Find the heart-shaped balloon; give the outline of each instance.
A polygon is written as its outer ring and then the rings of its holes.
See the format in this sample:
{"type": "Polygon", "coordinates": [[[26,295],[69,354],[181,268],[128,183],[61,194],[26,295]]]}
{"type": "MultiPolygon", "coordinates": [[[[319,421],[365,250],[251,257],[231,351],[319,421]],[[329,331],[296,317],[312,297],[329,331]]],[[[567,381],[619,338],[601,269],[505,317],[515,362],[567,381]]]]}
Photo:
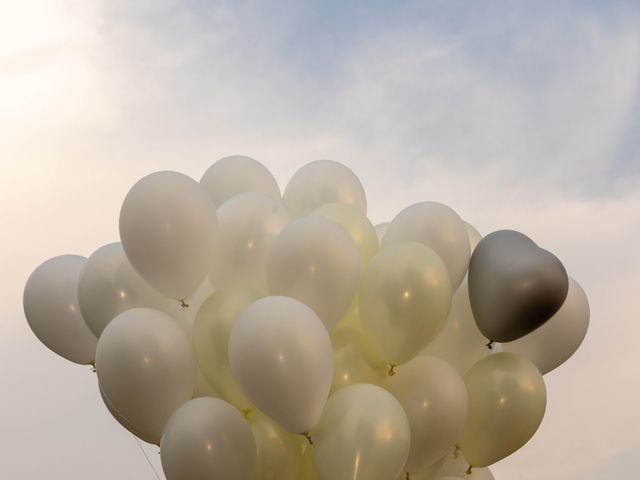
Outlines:
{"type": "Polygon", "coordinates": [[[561,307],[567,295],[568,289],[568,277],[564,267],[558,258],[551,253],[537,246],[531,239],[519,232],[508,230],[500,230],[492,233],[483,238],[474,251],[469,264],[468,278],[470,303],[476,323],[482,334],[493,341],[508,342],[519,338],[533,331],[553,316],[561,307]]]}

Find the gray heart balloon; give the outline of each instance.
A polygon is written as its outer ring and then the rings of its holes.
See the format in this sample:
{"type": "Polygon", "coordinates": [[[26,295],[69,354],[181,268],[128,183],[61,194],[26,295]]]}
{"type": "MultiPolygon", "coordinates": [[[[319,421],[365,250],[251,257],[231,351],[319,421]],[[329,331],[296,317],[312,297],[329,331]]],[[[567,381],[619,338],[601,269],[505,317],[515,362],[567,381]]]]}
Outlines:
{"type": "Polygon", "coordinates": [[[500,342],[510,342],[530,333],[551,318],[561,307],[567,295],[568,289],[568,277],[564,267],[558,258],[551,253],[539,247],[528,237],[519,232],[508,230],[500,230],[483,237],[471,256],[468,273],[468,285],[471,308],[478,328],[490,340],[500,342]]]}

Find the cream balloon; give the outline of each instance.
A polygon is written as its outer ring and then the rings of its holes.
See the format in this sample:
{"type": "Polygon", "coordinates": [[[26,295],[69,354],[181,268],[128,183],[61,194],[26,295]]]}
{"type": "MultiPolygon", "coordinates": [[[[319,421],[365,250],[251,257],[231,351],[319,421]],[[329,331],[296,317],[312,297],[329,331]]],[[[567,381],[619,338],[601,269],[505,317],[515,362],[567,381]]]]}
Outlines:
{"type": "Polygon", "coordinates": [[[378,238],[379,245],[380,244],[382,244],[383,238],[390,224],[390,222],[384,222],[374,226],[375,231],[378,238]]]}
{"type": "Polygon", "coordinates": [[[569,278],[569,287],[567,296],[559,311],[545,323],[532,332],[517,340],[502,344],[504,351],[520,354],[533,362],[538,368],[542,374],[546,374],[561,365],[575,353],[586,336],[589,323],[590,312],[588,299],[583,289],[574,279],[569,278]]]}
{"type": "Polygon", "coordinates": [[[394,376],[389,376],[386,386],[401,404],[408,418],[411,431],[411,446],[405,469],[409,473],[417,473],[436,463],[453,445],[464,427],[468,409],[468,397],[463,379],[453,367],[443,360],[433,357],[419,357],[399,368],[394,376]]]}
{"type": "Polygon", "coordinates": [[[364,267],[377,252],[379,248],[379,244],[376,232],[370,221],[365,214],[353,206],[340,203],[330,203],[322,206],[315,210],[311,215],[322,216],[337,223],[345,229],[352,239],[358,250],[360,257],[362,267],[364,267]]]}
{"type": "Polygon", "coordinates": [[[265,272],[268,253],[275,238],[289,221],[288,214],[280,202],[260,193],[249,192],[236,195],[223,203],[217,210],[220,232],[219,248],[216,250],[210,276],[215,286],[219,288],[228,284],[245,286],[266,292],[266,283],[265,272]]]}
{"type": "Polygon", "coordinates": [[[479,232],[474,226],[467,222],[463,220],[468,236],[469,240],[470,252],[472,254],[478,244],[482,240],[482,236],[479,232]]]}
{"type": "Polygon", "coordinates": [[[194,324],[193,346],[198,364],[203,374],[216,391],[221,393],[223,398],[241,410],[247,410],[253,407],[241,391],[233,377],[229,363],[228,344],[231,331],[239,313],[249,304],[259,298],[258,294],[240,288],[225,288],[214,293],[204,302],[199,311],[194,324]]]}
{"type": "Polygon", "coordinates": [[[167,480],[255,480],[257,460],[256,444],[250,427],[242,416],[234,407],[222,400],[211,398],[198,398],[190,401],[181,406],[171,417],[167,423],[161,443],[161,462],[167,480]]]}
{"type": "Polygon", "coordinates": [[[209,271],[218,234],[218,224],[214,205],[204,189],[193,179],[177,172],[164,171],[151,174],[138,181],[127,194],[120,212],[120,234],[122,245],[130,262],[139,274],[155,289],[172,299],[187,299],[200,285],[209,271]]]}
{"type": "Polygon", "coordinates": [[[36,336],[46,347],[69,361],[79,364],[90,364],[94,363],[97,338],[84,321],[78,305],[78,281],[87,258],[75,255],[63,255],[49,259],[36,268],[26,282],[23,297],[23,306],[26,319],[31,329],[36,336]]]}
{"type": "Polygon", "coordinates": [[[360,317],[365,331],[390,365],[400,365],[414,358],[429,341],[437,335],[446,320],[451,304],[451,285],[446,267],[435,251],[425,245],[415,242],[401,242],[389,246],[381,250],[366,267],[362,277],[359,295],[359,305],[360,317]]]}
{"type": "Polygon", "coordinates": [[[81,312],[83,317],[95,335],[99,337],[108,323],[119,314],[127,310],[138,307],[149,307],[164,311],[170,314],[174,312],[178,302],[172,302],[148,285],[130,264],[119,241],[102,246],[98,249],[88,258],[80,276],[78,288],[78,299],[81,312]]]}
{"type": "Polygon", "coordinates": [[[469,237],[464,222],[451,208],[436,202],[421,202],[410,206],[401,211],[393,220],[386,231],[382,244],[383,248],[398,242],[407,241],[414,241],[422,243],[433,249],[442,259],[448,270],[453,291],[461,284],[467,270],[470,258],[469,237]]]}
{"type": "Polygon", "coordinates": [[[263,194],[279,202],[281,198],[280,190],[274,177],[265,166],[256,160],[246,156],[235,155],[225,157],[215,162],[205,173],[200,182],[216,206],[220,207],[224,202],[236,195],[246,192],[254,192],[263,194]]]}
{"type": "Polygon", "coordinates": [[[150,443],[159,444],[166,421],[176,408],[192,398],[196,383],[196,367],[188,340],[183,330],[177,322],[165,313],[149,308],[135,308],[122,313],[112,320],[104,330],[99,340],[96,352],[96,367],[99,383],[111,406],[123,417],[136,428],[142,439],[150,443]]]}
{"type": "Polygon", "coordinates": [[[364,189],[359,179],[346,165],[330,160],[317,160],[305,165],[296,172],[290,180],[283,193],[283,203],[288,210],[292,218],[298,218],[309,214],[322,205],[330,203],[343,203],[355,207],[365,215],[367,204],[364,189]]]}
{"type": "Polygon", "coordinates": [[[363,332],[353,326],[341,324],[335,328],[331,335],[334,352],[334,358],[333,363],[334,367],[331,391],[334,392],[349,385],[359,383],[367,383],[379,385],[384,381],[386,372],[385,366],[372,348],[363,332]]]}
{"type": "Polygon", "coordinates": [[[309,445],[305,448],[303,456],[302,467],[299,476],[299,480],[319,480],[318,474],[313,461],[313,445],[309,445]]]}
{"type": "Polygon", "coordinates": [[[535,365],[525,358],[515,354],[504,352],[487,356],[474,365],[465,375],[464,379],[469,396],[469,415],[463,431],[458,440],[458,444],[470,465],[474,467],[488,466],[506,457],[520,448],[531,438],[538,428],[543,418],[546,406],[546,388],[541,375],[535,365]]]}
{"type": "Polygon", "coordinates": [[[393,480],[400,473],[409,453],[410,441],[410,432],[408,420],[400,404],[389,392],[377,386],[368,384],[357,384],[343,388],[332,395],[328,401],[317,428],[312,432],[314,444],[313,451],[314,463],[320,480],[393,480]]]}
{"type": "Polygon", "coordinates": [[[304,449],[306,441],[304,437],[287,432],[256,410],[252,410],[248,415],[248,420],[251,426],[256,442],[258,463],[257,474],[257,480],[299,480],[299,473],[302,467],[304,449]]]}
{"type": "Polygon", "coordinates": [[[348,310],[357,290],[360,272],[360,261],[356,246],[346,231],[336,223],[323,217],[309,216],[294,221],[287,225],[273,242],[267,264],[267,282],[270,295],[285,295],[296,299],[311,307],[322,320],[329,331],[333,328],[348,310]]]}
{"type": "Polygon", "coordinates": [[[463,375],[474,364],[492,351],[487,346],[489,340],[481,334],[476,325],[471,309],[467,282],[466,278],[453,295],[450,312],[444,326],[440,332],[422,351],[422,355],[438,357],[448,362],[463,375]]]}
{"type": "Polygon", "coordinates": [[[125,418],[116,411],[111,405],[108,399],[102,390],[102,389],[99,385],[99,392],[102,400],[104,404],[108,411],[117,422],[128,431],[137,437],[142,439],[144,437],[144,433],[142,433],[132,424],[125,418]]]}
{"type": "Polygon", "coordinates": [[[229,359],[233,375],[244,394],[256,407],[291,433],[306,433],[318,422],[329,393],[333,372],[331,343],[328,332],[316,314],[307,306],[292,298],[273,296],[260,299],[252,303],[241,312],[233,326],[229,341],[229,359]]]}

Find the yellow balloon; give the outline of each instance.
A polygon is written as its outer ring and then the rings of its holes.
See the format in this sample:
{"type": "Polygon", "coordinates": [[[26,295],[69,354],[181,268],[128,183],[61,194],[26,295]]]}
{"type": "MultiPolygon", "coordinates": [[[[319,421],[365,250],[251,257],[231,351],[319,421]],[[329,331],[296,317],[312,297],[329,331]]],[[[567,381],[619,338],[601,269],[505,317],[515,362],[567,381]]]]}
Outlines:
{"type": "Polygon", "coordinates": [[[245,306],[259,298],[258,294],[245,290],[239,289],[225,288],[214,293],[205,301],[199,310],[194,323],[193,332],[193,345],[197,361],[202,373],[214,390],[220,393],[223,398],[242,410],[253,408],[233,379],[228,359],[228,343],[231,329],[239,313],[245,306]]]}
{"type": "Polygon", "coordinates": [[[361,320],[365,331],[390,365],[397,365],[405,363],[417,355],[427,343],[437,335],[446,320],[452,301],[451,285],[447,269],[444,263],[435,251],[423,244],[415,242],[398,242],[383,248],[366,267],[362,277],[359,295],[359,308],[361,320]]]}
{"type": "Polygon", "coordinates": [[[360,256],[361,264],[364,267],[378,251],[379,245],[377,234],[372,224],[363,212],[353,206],[342,203],[330,203],[322,206],[315,210],[311,215],[322,216],[337,223],[345,229],[356,245],[360,256]]]}
{"type": "Polygon", "coordinates": [[[313,461],[313,446],[309,445],[305,447],[304,455],[303,453],[302,467],[300,471],[299,480],[320,480],[313,461]]]}
{"type": "Polygon", "coordinates": [[[520,448],[531,438],[538,428],[543,418],[546,406],[546,388],[540,372],[534,364],[522,356],[507,352],[492,354],[479,361],[467,372],[464,378],[469,396],[469,412],[464,430],[458,440],[458,444],[470,465],[474,467],[482,467],[490,465],[506,457],[520,448]]]}

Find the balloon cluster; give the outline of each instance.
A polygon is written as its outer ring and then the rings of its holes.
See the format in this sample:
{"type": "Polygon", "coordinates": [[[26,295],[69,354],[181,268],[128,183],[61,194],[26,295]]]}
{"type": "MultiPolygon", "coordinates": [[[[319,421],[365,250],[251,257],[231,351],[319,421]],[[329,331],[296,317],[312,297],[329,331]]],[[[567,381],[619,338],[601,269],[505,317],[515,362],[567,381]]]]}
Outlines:
{"type": "Polygon", "coordinates": [[[142,440],[159,445],[163,469],[168,480],[257,479],[381,480],[454,478],[493,479],[486,467],[522,448],[539,427],[547,404],[543,375],[568,359],[582,343],[589,321],[589,305],[583,290],[566,272],[560,260],[519,232],[502,230],[483,237],[447,206],[427,201],[406,207],[389,223],[373,226],[366,215],[365,191],[356,175],[342,164],[325,160],[309,163],[294,174],[282,195],[273,176],[262,164],[248,157],[233,156],[215,162],[198,182],[180,173],[164,171],[145,176],[128,193],[120,210],[120,243],[105,244],[87,259],[73,255],[54,257],[35,269],[24,291],[24,313],[34,333],[49,349],[78,364],[94,364],[103,401],[116,420],[142,440]]]}

